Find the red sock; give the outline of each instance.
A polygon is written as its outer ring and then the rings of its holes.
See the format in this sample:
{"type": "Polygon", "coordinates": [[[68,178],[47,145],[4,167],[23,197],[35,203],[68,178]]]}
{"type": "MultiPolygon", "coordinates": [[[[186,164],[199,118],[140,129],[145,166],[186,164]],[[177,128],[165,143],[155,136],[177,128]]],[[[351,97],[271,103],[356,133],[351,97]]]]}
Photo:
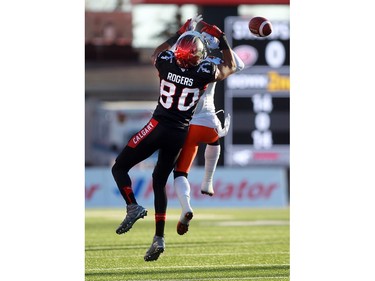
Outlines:
{"type": "Polygon", "coordinates": [[[166,217],[166,213],[155,213],[155,218],[156,228],[155,235],[157,236],[164,237],[164,232],[166,217]]]}
{"type": "Polygon", "coordinates": [[[132,189],[131,186],[126,186],[122,188],[121,193],[127,204],[127,205],[135,203],[136,205],[137,203],[132,189]]]}

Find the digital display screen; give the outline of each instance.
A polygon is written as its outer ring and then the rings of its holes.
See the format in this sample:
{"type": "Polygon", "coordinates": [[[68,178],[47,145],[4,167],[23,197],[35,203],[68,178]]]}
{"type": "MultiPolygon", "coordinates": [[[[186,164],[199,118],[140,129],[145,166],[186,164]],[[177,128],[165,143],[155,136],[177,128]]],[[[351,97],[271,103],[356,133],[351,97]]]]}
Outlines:
{"type": "Polygon", "coordinates": [[[233,116],[230,129],[225,139],[225,164],[245,166],[250,165],[289,165],[289,150],[290,140],[289,136],[290,112],[290,78],[289,63],[290,59],[289,44],[289,21],[271,21],[273,28],[272,34],[264,38],[260,38],[251,34],[248,28],[250,18],[236,17],[227,17],[225,21],[225,31],[228,40],[234,51],[245,62],[245,68],[241,71],[230,76],[225,81],[225,111],[233,116]]]}

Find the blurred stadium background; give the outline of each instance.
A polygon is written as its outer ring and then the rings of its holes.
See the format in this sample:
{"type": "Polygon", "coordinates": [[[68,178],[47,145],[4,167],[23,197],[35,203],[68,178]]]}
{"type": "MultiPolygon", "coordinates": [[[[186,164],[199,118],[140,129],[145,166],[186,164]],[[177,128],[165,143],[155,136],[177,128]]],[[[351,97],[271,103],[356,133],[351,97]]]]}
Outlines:
{"type": "MultiPolygon", "coordinates": [[[[153,49],[168,38],[189,18],[197,14],[202,14],[204,20],[217,26],[224,30],[234,50],[244,60],[246,67],[242,72],[233,75],[218,85],[215,100],[217,107],[232,115],[231,131],[222,141],[222,152],[214,181],[216,196],[209,198],[200,194],[199,187],[203,173],[204,157],[203,145],[199,151],[189,178],[192,185],[192,204],[196,207],[238,206],[247,207],[289,207],[289,89],[289,0],[215,0],[203,0],[199,1],[177,0],[160,1],[154,0],[85,0],[85,197],[86,207],[123,207],[124,203],[110,174],[110,166],[130,136],[141,128],[150,117],[159,97],[157,72],[149,59],[153,49]],[[268,18],[273,24],[273,34],[267,38],[259,39],[250,34],[247,25],[250,18],[259,15],[268,18]]],[[[143,206],[153,207],[153,196],[150,190],[152,168],[156,159],[156,154],[134,168],[131,173],[136,195],[143,206]]],[[[169,182],[167,187],[170,207],[179,207],[178,202],[169,182]]]]}

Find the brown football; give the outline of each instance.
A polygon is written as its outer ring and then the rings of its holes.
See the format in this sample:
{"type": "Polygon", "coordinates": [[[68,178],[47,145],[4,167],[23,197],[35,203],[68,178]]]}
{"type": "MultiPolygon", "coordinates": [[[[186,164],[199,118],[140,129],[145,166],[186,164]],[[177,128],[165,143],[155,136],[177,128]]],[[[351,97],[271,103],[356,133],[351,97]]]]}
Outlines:
{"type": "Polygon", "coordinates": [[[258,37],[264,37],[269,36],[272,32],[272,25],[270,21],[264,17],[256,16],[257,17],[253,17],[249,22],[249,29],[251,33],[258,37]]]}

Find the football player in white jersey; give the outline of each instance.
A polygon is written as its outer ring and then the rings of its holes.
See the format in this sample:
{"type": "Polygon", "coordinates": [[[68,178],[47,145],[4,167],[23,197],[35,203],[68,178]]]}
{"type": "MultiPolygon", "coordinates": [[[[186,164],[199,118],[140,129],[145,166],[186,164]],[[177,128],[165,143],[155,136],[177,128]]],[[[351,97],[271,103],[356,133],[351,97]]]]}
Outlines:
{"type": "MultiPolygon", "coordinates": [[[[225,119],[223,128],[217,114],[223,110],[216,111],[214,100],[216,81],[209,84],[205,92],[198,103],[196,110],[190,123],[188,135],[186,139],[175,168],[174,173],[174,188],[180,202],[182,210],[179,221],[177,225],[177,234],[182,235],[188,231],[189,223],[193,216],[193,211],[190,202],[190,185],[187,177],[198,150],[199,144],[206,144],[204,155],[205,159],[205,174],[201,186],[201,193],[211,196],[214,194],[213,183],[213,176],[217,165],[221,150],[219,139],[227,134],[229,129],[231,116],[228,114],[225,119]]],[[[216,49],[215,38],[203,32],[203,36],[207,39],[209,49],[216,49]]],[[[244,67],[243,61],[232,51],[237,66],[236,72],[241,71],[244,67]]],[[[220,64],[222,60],[217,57],[208,57],[207,60],[210,60],[216,64],[220,64]]]]}
{"type": "MultiPolygon", "coordinates": [[[[195,112],[190,122],[189,131],[183,147],[174,170],[174,187],[182,208],[181,216],[177,225],[177,233],[183,235],[188,231],[189,223],[193,216],[193,210],[190,204],[190,185],[187,179],[190,169],[197,153],[199,144],[206,144],[205,153],[205,175],[201,185],[201,192],[210,196],[214,195],[213,182],[213,177],[219,158],[221,149],[219,139],[227,134],[230,124],[230,117],[229,113],[225,119],[223,128],[217,114],[223,110],[216,111],[214,100],[216,81],[209,84],[207,88],[199,101],[195,112]]],[[[200,35],[203,39],[209,52],[213,54],[219,52],[219,41],[211,34],[203,31],[200,35]]],[[[202,17],[200,15],[190,20],[185,28],[183,35],[191,33],[196,35],[197,31],[194,31],[198,25],[211,26],[202,21],[202,17]]],[[[244,67],[243,61],[231,50],[236,63],[236,72],[241,71],[244,67]]],[[[162,49],[167,48],[173,49],[173,37],[158,47],[162,49]]],[[[223,62],[219,56],[208,56],[206,59],[218,65],[223,62]]]]}

